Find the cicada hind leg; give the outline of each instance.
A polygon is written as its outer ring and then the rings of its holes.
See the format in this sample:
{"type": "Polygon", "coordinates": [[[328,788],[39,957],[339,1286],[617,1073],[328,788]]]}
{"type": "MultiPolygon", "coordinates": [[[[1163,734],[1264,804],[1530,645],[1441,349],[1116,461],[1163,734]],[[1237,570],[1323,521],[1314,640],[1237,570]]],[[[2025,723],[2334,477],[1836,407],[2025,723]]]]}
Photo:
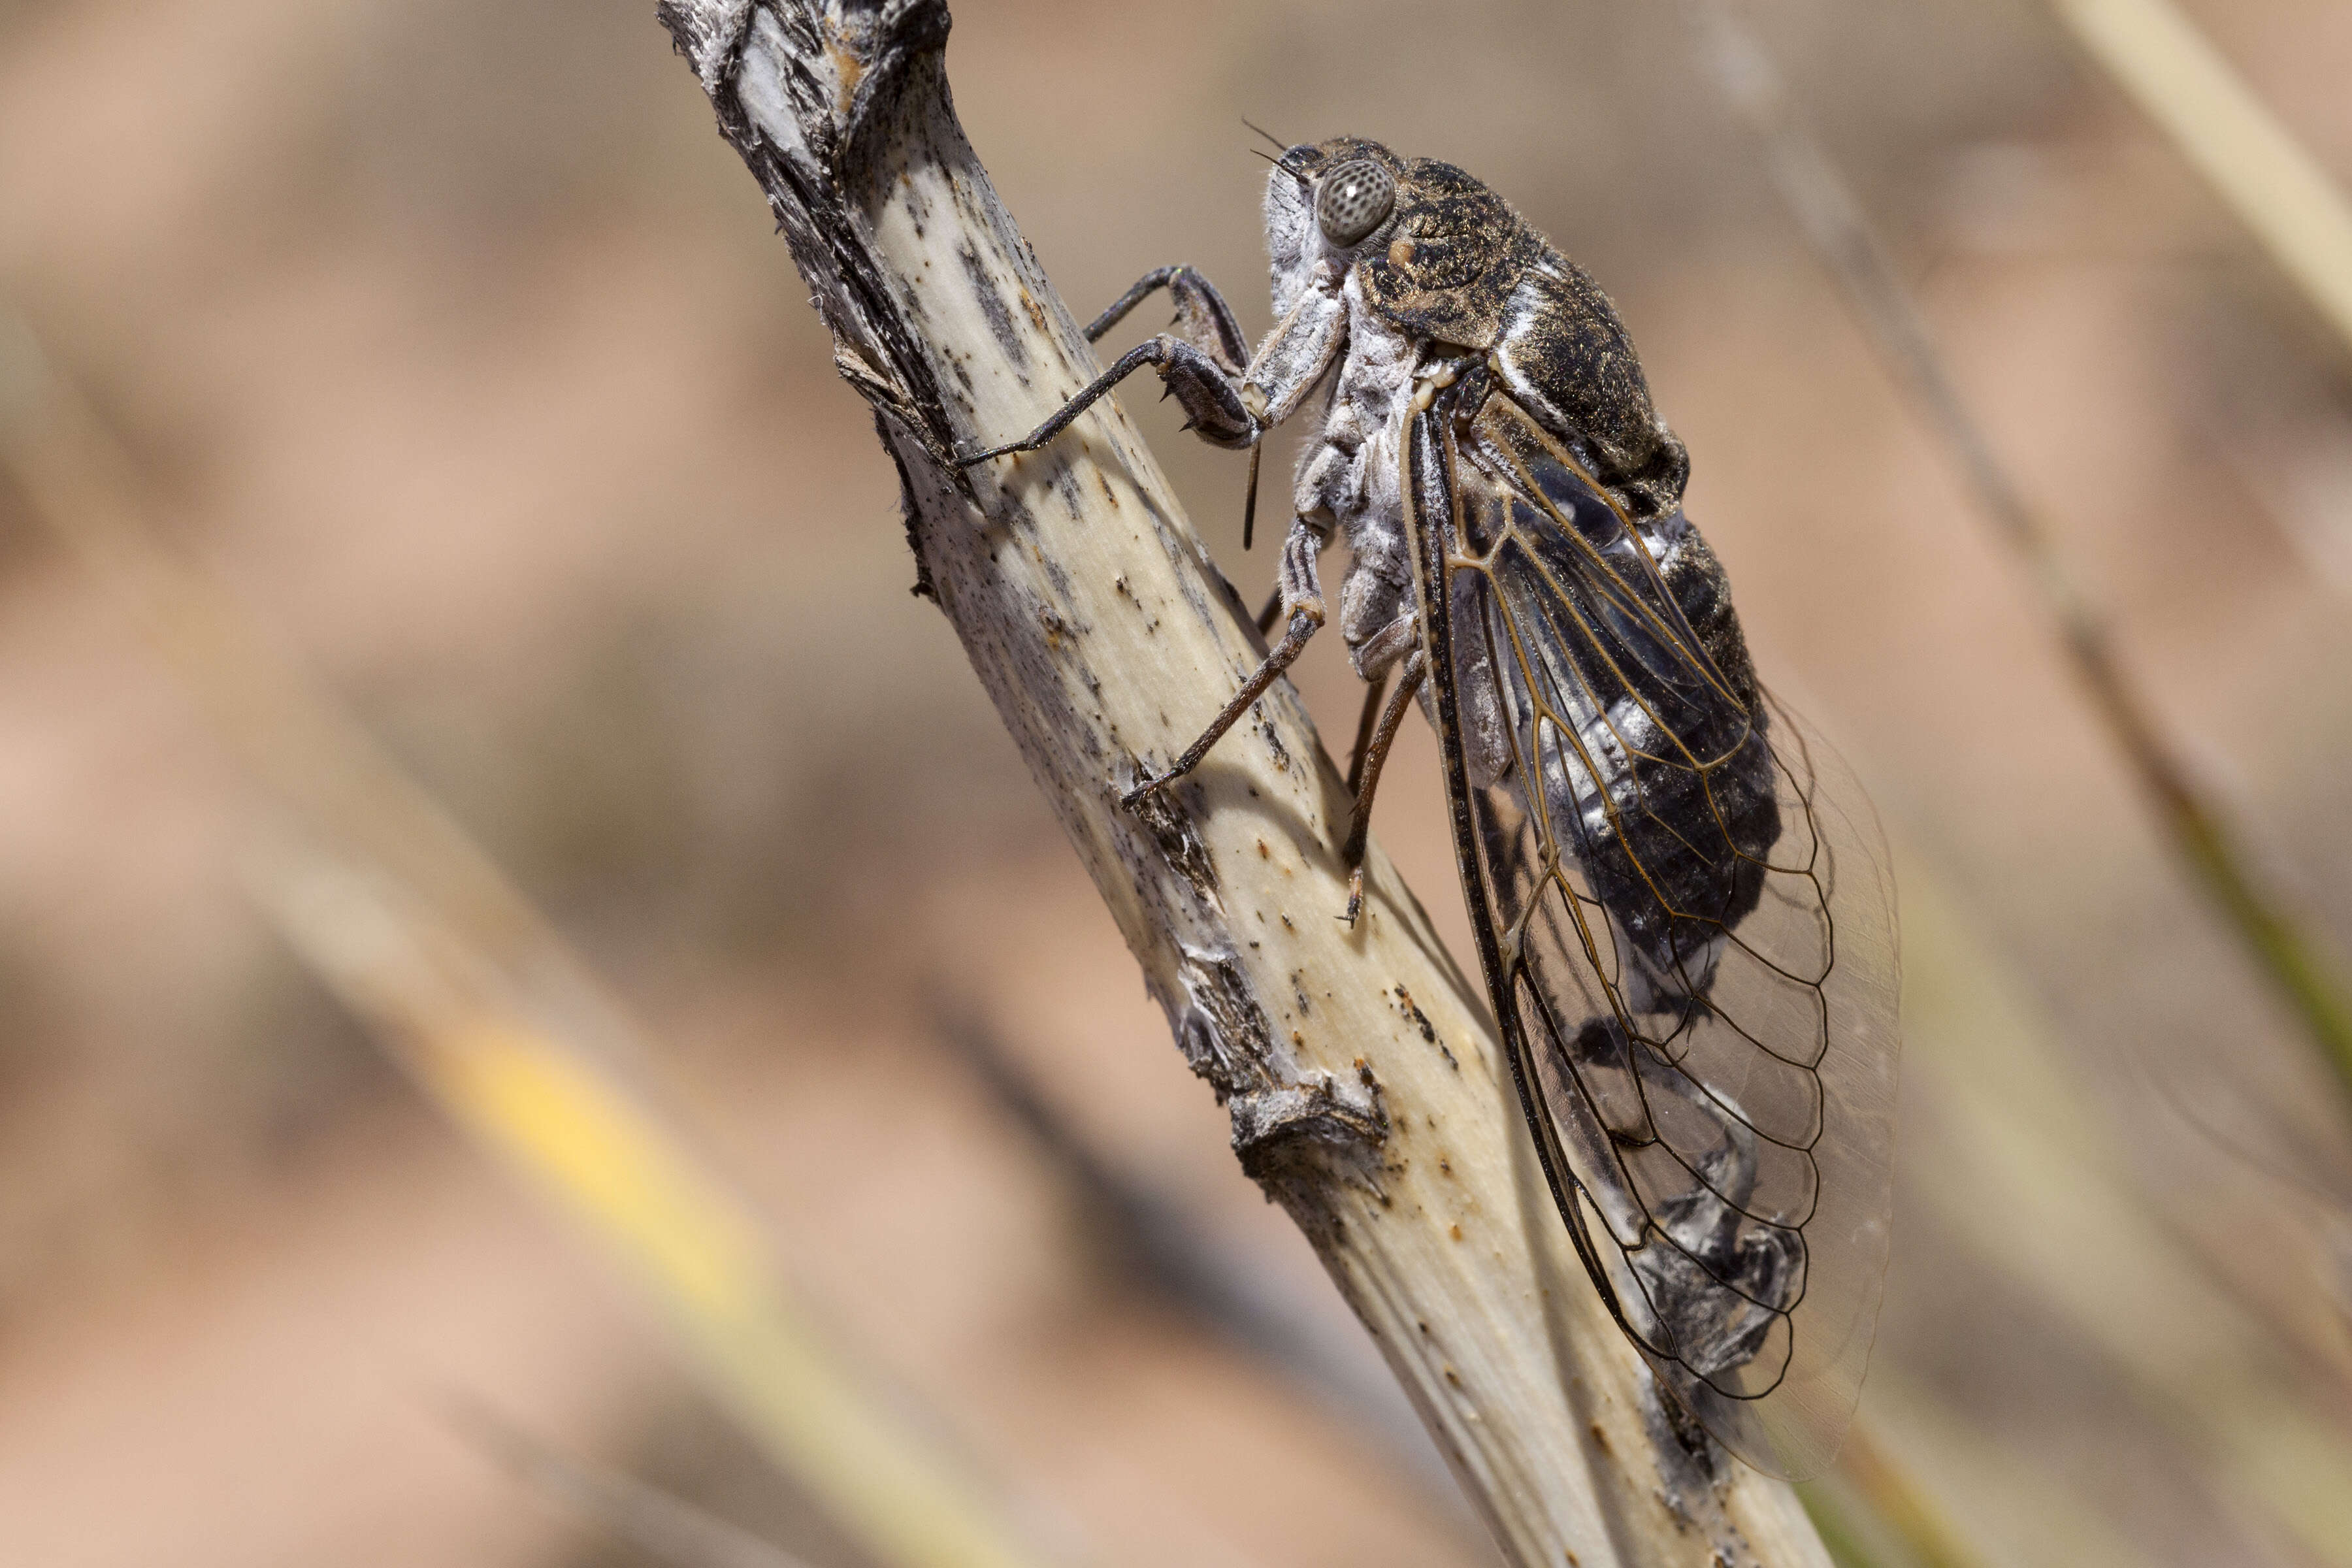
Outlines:
{"type": "Polygon", "coordinates": [[[1277,575],[1276,609],[1286,612],[1286,633],[1194,742],[1160,773],[1143,776],[1122,798],[1130,808],[1161,787],[1191,772],[1215,744],[1297,658],[1328,617],[1317,560],[1325,540],[1314,524],[1302,518],[1294,521],[1285,542],[1277,575]]]}
{"type": "Polygon", "coordinates": [[[1381,680],[1371,686],[1364,716],[1370,721],[1360,734],[1356,756],[1351,762],[1349,784],[1354,798],[1349,834],[1340,849],[1341,863],[1349,874],[1349,894],[1342,920],[1352,928],[1360,914],[1363,896],[1363,865],[1368,847],[1371,806],[1385,761],[1402,721],[1427,674],[1427,657],[1416,639],[1412,652],[1404,662],[1400,680],[1382,704],[1381,680]]]}

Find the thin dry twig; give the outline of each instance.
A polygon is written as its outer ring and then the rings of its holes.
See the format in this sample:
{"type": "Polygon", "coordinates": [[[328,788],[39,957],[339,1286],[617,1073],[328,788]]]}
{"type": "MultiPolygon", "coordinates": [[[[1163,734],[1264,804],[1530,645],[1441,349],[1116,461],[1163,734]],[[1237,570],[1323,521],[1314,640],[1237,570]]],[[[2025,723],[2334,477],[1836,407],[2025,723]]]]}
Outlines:
{"type": "Polygon", "coordinates": [[[950,457],[1033,428],[1097,373],[1097,362],[994,193],[951,110],[943,66],[949,16],[942,0],[665,0],[660,12],[712,101],[720,129],[761,184],[835,345],[835,365],[869,405],[899,475],[921,590],[935,596],[1128,941],[1189,1062],[1227,1105],[1238,1159],[1299,1226],[1381,1348],[1507,1557],[1525,1565],[1822,1563],[1821,1546],[1790,1489],[1676,1436],[1654,1383],[1574,1262],[1528,1142],[1479,985],[1461,973],[1378,847],[1369,856],[1365,919],[1351,931],[1336,850],[1352,803],[1291,688],[1278,683],[1198,771],[1130,812],[1118,800],[1148,756],[1172,757],[1265,653],[1245,605],[1208,559],[1150,454],[1112,399],[1098,405],[1046,450],[967,474],[950,457]]]}
{"type": "Polygon", "coordinates": [[[446,1413],[457,1432],[520,1481],[603,1533],[674,1568],[811,1568],[806,1561],[677,1496],[627,1474],[565,1454],[473,1400],[451,1400],[446,1413]]]}
{"type": "Polygon", "coordinates": [[[2021,563],[2068,659],[2110,739],[2138,780],[2181,857],[2226,921],[2294,1010],[2352,1105],[2352,1002],[2330,957],[2235,841],[2223,811],[2200,784],[2122,661],[2109,620],[2064,568],[2050,531],[1991,445],[1946,366],[1922,315],[1852,190],[1795,112],[1777,70],[1756,37],[1725,0],[1695,0],[1709,75],[1759,138],[1780,193],[1900,387],[1958,465],[1971,499],[2021,563]]]}

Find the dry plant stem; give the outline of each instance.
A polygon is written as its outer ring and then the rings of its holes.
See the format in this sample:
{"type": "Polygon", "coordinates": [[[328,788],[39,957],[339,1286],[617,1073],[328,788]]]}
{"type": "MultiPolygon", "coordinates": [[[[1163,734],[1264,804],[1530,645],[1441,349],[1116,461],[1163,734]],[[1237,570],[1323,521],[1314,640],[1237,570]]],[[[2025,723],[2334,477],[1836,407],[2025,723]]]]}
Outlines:
{"type": "Polygon", "coordinates": [[[2232,839],[2221,808],[2206,795],[2120,659],[2107,619],[2068,574],[2041,519],[1993,448],[1952,379],[1918,310],[1851,190],[1791,110],[1780,79],[1759,43],[1724,0],[1697,0],[1712,74],[1763,145],[1777,185],[1811,247],[1832,273],[1892,374],[1951,454],[1976,504],[2023,563],[2067,658],[2116,748],[2138,780],[2191,871],[2303,1023],[2352,1105],[2352,1002],[2327,955],[2232,839]]]}
{"type": "Polygon", "coordinates": [[[954,118],[944,73],[948,12],[937,0],[665,0],[661,13],[710,96],[721,130],[761,183],[835,343],[836,366],[868,402],[900,476],[921,591],[936,596],[1128,941],[1188,1060],[1228,1105],[1238,1159],[1298,1224],[1385,1354],[1511,1562],[1526,1564],[1824,1563],[1819,1542],[1790,1489],[1675,1436],[1647,1374],[1573,1261],[1528,1142],[1477,983],[1457,969],[1377,846],[1368,856],[1364,919],[1345,927],[1346,879],[1336,855],[1351,802],[1287,682],[1276,684],[1193,773],[1126,809],[1119,795],[1185,747],[1266,652],[1242,602],[1207,558],[1137,433],[1108,398],[1040,451],[960,472],[951,458],[1029,431],[1097,373],[1097,362],[1002,205],[954,118]]]}

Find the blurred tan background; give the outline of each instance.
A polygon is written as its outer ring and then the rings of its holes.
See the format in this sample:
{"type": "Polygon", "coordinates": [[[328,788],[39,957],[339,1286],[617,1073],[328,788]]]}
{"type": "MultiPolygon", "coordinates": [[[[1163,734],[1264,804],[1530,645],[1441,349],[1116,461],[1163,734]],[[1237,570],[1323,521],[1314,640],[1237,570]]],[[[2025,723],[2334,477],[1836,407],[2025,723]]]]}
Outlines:
{"type": "MultiPolygon", "coordinates": [[[[548,911],[655,1041],[647,1076],[760,1205],[825,1315],[1055,1533],[1110,1563],[1490,1563],[1305,1247],[1249,1183],[939,615],[915,597],[892,478],[749,180],[645,4],[0,0],[0,279],[135,453],[168,531],[363,721],[548,911]],[[1284,1303],[1303,1339],[1253,1346],[1123,1273],[940,1022],[942,1011],[992,1033],[1070,1121],[1284,1303]]],[[[1978,1562],[2031,1563],[2352,1563],[2352,1174],[2337,1086],[2184,879],[2074,688],[2021,582],[1801,245],[1669,5],[967,0],[948,53],[959,110],[1007,202],[1081,320],[1152,265],[1189,260],[1221,280],[1253,332],[1267,324],[1249,116],[1290,141],[1350,131],[1460,163],[1496,186],[1613,293],[1696,466],[1688,506],[1727,563],[1762,670],[1848,751],[1896,842],[1906,922],[1906,1071],[1897,1251],[1864,1418],[1978,1562]]],[[[644,1475],[827,1566],[864,1561],[693,1389],[631,1291],[436,1117],[252,910],[242,879],[264,808],[127,615],[0,482],[0,1562],[71,1565],[644,1563],[516,1482],[442,1414],[460,1393],[565,1448],[644,1475]]],[[[1859,183],[1969,393],[2173,725],[2338,959],[2352,944],[2352,357],[2037,5],[1767,0],[1750,12],[1832,151],[1859,183]]],[[[2321,0],[2198,1],[2191,13],[2327,167],[2352,180],[2352,8],[2321,0]]],[[[1414,723],[1389,775],[1378,830],[1449,932],[1463,931],[1430,736],[1414,723]]],[[[1271,563],[1239,552],[1240,461],[1193,444],[1146,392],[1130,398],[1231,576],[1255,599],[1271,563]]],[[[1299,679],[1331,735],[1352,724],[1358,690],[1328,638],[1299,679]]]]}

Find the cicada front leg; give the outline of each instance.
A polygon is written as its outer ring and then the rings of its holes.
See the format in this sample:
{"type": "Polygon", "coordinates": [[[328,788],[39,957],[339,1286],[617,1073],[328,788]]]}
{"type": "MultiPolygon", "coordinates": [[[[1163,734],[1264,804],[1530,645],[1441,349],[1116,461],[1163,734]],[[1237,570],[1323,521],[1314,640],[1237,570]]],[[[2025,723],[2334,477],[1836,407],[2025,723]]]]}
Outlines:
{"type": "Polygon", "coordinates": [[[1169,290],[1175,310],[1171,334],[1199,348],[1236,379],[1244,374],[1248,351],[1234,315],[1216,287],[1195,268],[1181,264],[1156,268],[1142,278],[1084,329],[1087,342],[1097,342],[1144,300],[1162,286],[1169,290]]]}
{"type": "Polygon", "coordinates": [[[1045,446],[1128,375],[1147,363],[1158,369],[1166,389],[1185,409],[1189,427],[1214,446],[1255,449],[1261,437],[1296,410],[1331,363],[1343,344],[1345,316],[1339,273],[1326,267],[1245,365],[1238,326],[1220,293],[1190,267],[1172,267],[1149,273],[1087,329],[1091,342],[1156,289],[1166,286],[1178,304],[1173,331],[1160,333],[1132,349],[1025,437],[958,458],[964,467],[1045,446]]]}
{"type": "Polygon", "coordinates": [[[1043,447],[1130,374],[1148,364],[1159,370],[1167,395],[1174,395],[1187,414],[1188,426],[1214,445],[1254,450],[1265,426],[1244,397],[1246,348],[1233,313],[1213,284],[1189,266],[1172,266],[1150,272],[1085,329],[1088,342],[1097,341],[1153,291],[1167,287],[1177,307],[1171,331],[1154,336],[1129,352],[1041,425],[1022,439],[960,458],[964,467],[1043,447]]]}
{"type": "MultiPolygon", "coordinates": [[[[1346,337],[1340,272],[1326,264],[1244,366],[1238,326],[1214,287],[1189,268],[1165,268],[1147,275],[1087,329],[1089,339],[1099,336],[1158,288],[1167,287],[1177,303],[1176,331],[1159,335],[1131,350],[1026,437],[961,458],[966,466],[1044,446],[1134,370],[1151,364],[1188,414],[1188,427],[1214,445],[1252,449],[1251,507],[1253,512],[1259,438],[1297,409],[1341,353],[1346,337]]],[[[1130,807],[1191,769],[1295,660],[1328,616],[1316,561],[1326,538],[1324,528],[1302,517],[1295,520],[1284,544],[1276,596],[1259,623],[1263,632],[1280,616],[1289,622],[1284,636],[1195,742],[1164,772],[1140,779],[1124,796],[1130,807]]]]}

